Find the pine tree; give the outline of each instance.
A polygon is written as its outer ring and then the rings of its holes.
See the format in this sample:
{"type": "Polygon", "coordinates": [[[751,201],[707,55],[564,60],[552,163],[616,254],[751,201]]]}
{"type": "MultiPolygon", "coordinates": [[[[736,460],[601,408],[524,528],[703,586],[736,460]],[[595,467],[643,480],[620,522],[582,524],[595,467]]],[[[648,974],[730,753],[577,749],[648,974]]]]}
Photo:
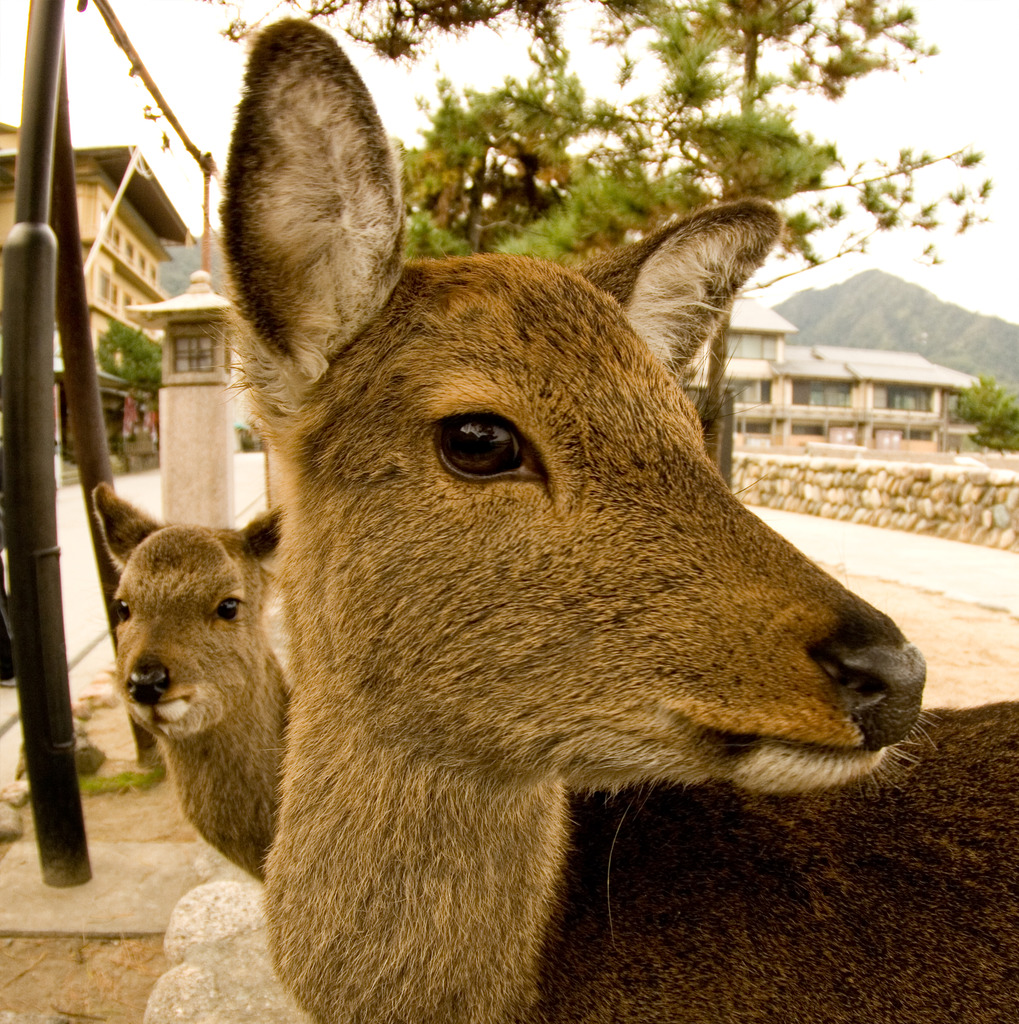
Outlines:
{"type": "Polygon", "coordinates": [[[439,83],[437,105],[430,111],[431,125],[425,134],[425,146],[406,154],[407,199],[410,210],[409,250],[414,255],[433,255],[488,251],[503,248],[522,230],[562,204],[568,194],[575,164],[567,149],[589,123],[582,89],[576,77],[567,73],[562,55],[548,50],[534,56],[536,73],[523,83],[508,78],[502,87],[485,94],[468,89],[459,94],[447,80],[439,83]]]}
{"type": "MultiPolygon", "coordinates": [[[[513,25],[526,27],[537,39],[552,41],[558,38],[561,16],[567,5],[563,0],[468,0],[464,2],[445,0],[280,0],[274,4],[265,3],[266,13],[251,22],[244,17],[236,0],[206,0],[232,10],[232,17],[223,34],[239,41],[260,25],[270,10],[287,7],[291,13],[340,27],[352,39],[369,45],[381,55],[392,59],[413,58],[419,56],[429,37],[435,34],[464,34],[473,28],[482,25],[492,28],[513,25]]],[[[632,6],[628,0],[613,0],[612,6],[623,11],[632,6]]]]}
{"type": "MultiPolygon", "coordinates": [[[[411,252],[428,255],[500,249],[568,259],[616,243],[661,221],[716,200],[756,195],[779,203],[788,222],[784,245],[794,273],[865,248],[878,232],[908,229],[931,230],[950,214],[960,232],[977,222],[991,183],[968,183],[982,156],[966,151],[938,155],[906,149],[846,168],[835,143],[815,138],[796,124],[794,101],[805,94],[838,101],[856,80],[924,60],[937,51],[919,39],[914,11],[891,0],[591,0],[582,5],[563,0],[280,0],[280,4],[370,45],[385,57],[415,59],[433,37],[464,34],[481,25],[497,31],[506,24],[523,27],[533,35],[535,72],[525,83],[510,79],[492,92],[456,91],[448,81],[440,84],[424,146],[407,153],[411,252]],[[569,68],[563,30],[578,7],[602,15],[596,39],[618,56],[618,101],[590,100],[569,68]],[[938,163],[958,165],[960,185],[943,194],[921,194],[922,171],[938,163]],[[656,71],[652,88],[634,96],[636,81],[645,82],[650,67],[656,71]]],[[[236,17],[225,31],[237,39],[265,20],[236,17]]],[[[252,0],[244,10],[270,12],[269,0],[252,0]]],[[[928,245],[923,257],[936,262],[937,252],[928,245]]],[[[233,0],[210,0],[237,12],[233,0]]]]}
{"type": "Polygon", "coordinates": [[[994,377],[981,375],[978,382],[959,394],[958,413],[965,422],[976,424],[978,429],[972,436],[973,441],[981,447],[1001,451],[1019,451],[1019,401],[1014,394],[998,384],[994,377]]]}
{"type": "Polygon", "coordinates": [[[493,92],[457,91],[443,81],[423,147],[408,154],[413,251],[423,253],[497,249],[570,259],[618,242],[649,226],[714,201],[755,195],[780,203],[789,224],[784,243],[798,271],[865,248],[876,232],[913,228],[929,232],[952,210],[960,231],[977,221],[991,184],[962,185],[945,194],[920,195],[921,171],[937,163],[955,163],[963,172],[979,166],[980,154],[960,152],[938,156],[906,150],[846,170],[834,143],[817,139],[796,125],[792,104],[797,95],[816,94],[837,102],[855,79],[926,58],[934,52],[916,37],[913,12],[876,0],[800,0],[779,5],[767,0],[690,0],[678,3],[628,4],[623,11],[610,7],[600,39],[618,54],[621,102],[589,99],[569,67],[569,55],[544,41],[533,49],[535,71],[525,83],[509,79],[493,92]],[[645,82],[655,66],[654,89],[632,96],[638,68],[645,82]],[[842,231],[834,245],[829,241],[832,227],[842,231]]]}
{"type": "Polygon", "coordinates": [[[99,336],[97,350],[97,362],[103,370],[131,383],[143,391],[154,391],[161,386],[162,348],[141,331],[114,320],[108,320],[108,330],[99,336]]]}

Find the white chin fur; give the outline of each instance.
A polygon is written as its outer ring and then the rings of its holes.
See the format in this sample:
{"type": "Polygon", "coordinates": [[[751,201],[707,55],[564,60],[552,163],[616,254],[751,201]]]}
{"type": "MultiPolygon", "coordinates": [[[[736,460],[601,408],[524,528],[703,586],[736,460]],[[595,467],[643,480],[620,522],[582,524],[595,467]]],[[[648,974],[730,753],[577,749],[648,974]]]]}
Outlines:
{"type": "Polygon", "coordinates": [[[154,707],[154,718],[157,724],[161,721],[172,724],[180,722],[187,714],[190,708],[190,701],[181,698],[159,703],[154,707]]]}
{"type": "Polygon", "coordinates": [[[884,755],[884,750],[870,751],[832,750],[765,740],[740,760],[731,777],[733,784],[750,791],[776,794],[801,793],[845,784],[864,777],[874,770],[884,755]]]}

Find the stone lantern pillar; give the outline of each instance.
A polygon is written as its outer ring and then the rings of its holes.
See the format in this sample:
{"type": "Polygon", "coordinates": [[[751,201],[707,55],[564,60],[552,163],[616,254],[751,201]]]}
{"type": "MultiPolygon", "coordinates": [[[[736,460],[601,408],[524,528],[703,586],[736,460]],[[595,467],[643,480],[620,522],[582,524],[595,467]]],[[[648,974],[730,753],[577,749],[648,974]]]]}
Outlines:
{"type": "Polygon", "coordinates": [[[163,516],[166,521],[194,523],[214,528],[235,526],[233,457],[235,449],[233,398],[230,386],[230,364],[227,330],[230,301],[212,290],[209,273],[199,270],[191,275],[191,284],[185,293],[157,304],[130,306],[129,313],[145,326],[164,329],[162,373],[159,407],[163,516]]]}

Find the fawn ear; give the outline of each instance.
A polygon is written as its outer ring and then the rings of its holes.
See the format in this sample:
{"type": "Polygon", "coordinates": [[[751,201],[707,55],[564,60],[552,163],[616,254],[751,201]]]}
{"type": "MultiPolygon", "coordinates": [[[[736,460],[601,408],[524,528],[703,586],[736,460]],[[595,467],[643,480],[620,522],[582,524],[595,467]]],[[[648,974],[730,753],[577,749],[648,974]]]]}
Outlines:
{"type": "Polygon", "coordinates": [[[737,291],[763,262],[782,229],[782,219],[769,204],[754,199],[711,207],[683,221],[668,226],[635,243],[613,251],[582,266],[579,272],[621,302],[635,330],[656,354],[679,370],[687,365],[707,338],[726,323],[737,291]]]}
{"type": "Polygon", "coordinates": [[[364,83],[334,40],[325,32],[303,21],[280,21],[262,32],[251,51],[230,147],[221,214],[224,250],[231,272],[236,304],[251,329],[237,341],[245,373],[268,424],[296,408],[309,386],[321,376],[330,361],[378,312],[388,299],[401,273],[404,214],[400,167],[364,83]]]}
{"type": "Polygon", "coordinates": [[[274,553],[280,538],[280,523],[281,515],[278,510],[272,510],[262,514],[253,520],[240,531],[247,549],[257,558],[261,560],[274,553]]]}
{"type": "Polygon", "coordinates": [[[119,568],[123,568],[134,550],[146,537],[160,528],[160,524],[126,501],[118,497],[111,486],[100,482],[92,492],[96,516],[112,558],[119,568]]]}

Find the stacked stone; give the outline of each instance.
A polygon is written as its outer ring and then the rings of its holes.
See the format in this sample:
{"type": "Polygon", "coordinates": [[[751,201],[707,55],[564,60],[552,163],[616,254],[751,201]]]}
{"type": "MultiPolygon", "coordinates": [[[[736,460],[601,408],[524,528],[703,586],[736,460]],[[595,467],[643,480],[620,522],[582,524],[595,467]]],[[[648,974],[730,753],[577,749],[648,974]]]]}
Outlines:
{"type": "Polygon", "coordinates": [[[745,503],[789,511],[914,532],[1019,552],[1019,472],[964,466],[922,464],[854,459],[840,459],[736,452],[733,458],[733,489],[745,503]]]}

